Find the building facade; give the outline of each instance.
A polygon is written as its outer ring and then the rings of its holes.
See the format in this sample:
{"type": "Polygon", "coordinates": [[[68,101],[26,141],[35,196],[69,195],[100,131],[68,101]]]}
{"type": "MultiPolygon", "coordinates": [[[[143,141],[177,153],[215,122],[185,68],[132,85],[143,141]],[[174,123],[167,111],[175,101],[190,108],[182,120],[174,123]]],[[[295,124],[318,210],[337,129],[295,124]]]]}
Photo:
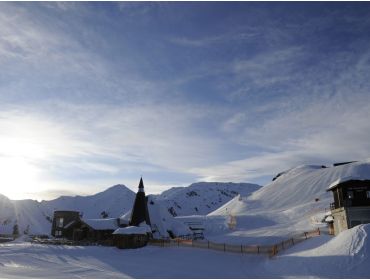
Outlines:
{"type": "Polygon", "coordinates": [[[333,217],[334,233],[336,235],[345,230],[360,224],[370,223],[370,180],[350,179],[344,180],[339,180],[330,186],[327,191],[332,191],[333,195],[334,201],[331,205],[331,212],[333,217]]]}

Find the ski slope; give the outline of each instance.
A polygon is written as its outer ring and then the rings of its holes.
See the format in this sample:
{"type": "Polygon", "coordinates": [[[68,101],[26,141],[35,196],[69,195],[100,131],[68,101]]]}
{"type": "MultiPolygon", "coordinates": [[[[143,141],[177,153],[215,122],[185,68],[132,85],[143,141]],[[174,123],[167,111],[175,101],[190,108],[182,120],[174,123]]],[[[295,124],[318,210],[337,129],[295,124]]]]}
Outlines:
{"type": "Polygon", "coordinates": [[[275,180],[248,196],[237,197],[211,213],[204,218],[206,225],[206,237],[212,241],[239,244],[270,244],[278,242],[292,234],[327,226],[322,221],[329,209],[329,205],[333,200],[331,192],[327,192],[328,187],[334,182],[343,178],[354,177],[364,179],[370,179],[370,161],[363,161],[344,165],[325,168],[321,166],[307,165],[299,166],[285,172],[275,180]],[[236,224],[232,230],[228,225],[232,218],[236,224]]]}

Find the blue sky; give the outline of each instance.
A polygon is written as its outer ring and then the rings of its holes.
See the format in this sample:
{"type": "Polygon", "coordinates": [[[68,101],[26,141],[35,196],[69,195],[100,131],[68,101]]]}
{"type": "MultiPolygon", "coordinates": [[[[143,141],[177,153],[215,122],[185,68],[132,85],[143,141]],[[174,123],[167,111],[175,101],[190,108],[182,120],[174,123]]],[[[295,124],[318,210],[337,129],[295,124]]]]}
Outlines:
{"type": "Polygon", "coordinates": [[[222,181],[268,183],[277,172],[301,164],[326,164],[338,161],[366,159],[370,157],[370,3],[341,3],[300,2],[296,3],[226,2],[78,2],[2,3],[0,7],[0,166],[4,174],[0,180],[0,192],[12,198],[28,198],[47,199],[66,194],[92,194],[119,182],[135,190],[142,174],[148,193],[157,193],[169,187],[184,185],[197,181],[222,181]]]}

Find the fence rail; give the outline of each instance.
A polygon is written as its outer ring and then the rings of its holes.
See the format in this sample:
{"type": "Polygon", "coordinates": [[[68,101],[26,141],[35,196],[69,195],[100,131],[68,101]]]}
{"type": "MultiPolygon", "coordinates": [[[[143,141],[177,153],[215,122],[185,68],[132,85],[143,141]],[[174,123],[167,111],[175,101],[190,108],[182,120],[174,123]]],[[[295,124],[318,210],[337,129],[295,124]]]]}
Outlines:
{"type": "Polygon", "coordinates": [[[76,241],[64,239],[48,239],[32,238],[30,243],[49,245],[58,245],[77,246],[95,246],[99,245],[104,246],[113,246],[113,241],[111,240],[97,241],[97,242],[85,240],[83,241],[76,241]]]}
{"type": "Polygon", "coordinates": [[[321,235],[319,227],[318,229],[311,231],[295,235],[279,243],[271,245],[234,245],[223,243],[217,243],[209,241],[202,241],[182,239],[179,238],[175,239],[164,240],[160,239],[154,239],[149,241],[150,246],[151,245],[163,247],[171,247],[175,246],[182,247],[191,247],[207,249],[215,250],[219,251],[239,253],[254,254],[262,254],[272,256],[274,256],[280,252],[295,245],[296,244],[301,242],[312,237],[321,235]]]}

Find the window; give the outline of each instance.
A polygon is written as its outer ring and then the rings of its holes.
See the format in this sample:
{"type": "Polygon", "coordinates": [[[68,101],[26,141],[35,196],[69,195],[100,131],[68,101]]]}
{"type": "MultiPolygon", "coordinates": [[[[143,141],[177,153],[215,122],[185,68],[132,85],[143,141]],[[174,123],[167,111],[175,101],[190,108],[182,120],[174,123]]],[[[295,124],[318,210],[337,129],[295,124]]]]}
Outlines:
{"type": "Polygon", "coordinates": [[[56,231],[55,232],[55,236],[57,237],[62,236],[62,231],[58,230],[56,231]]]}
{"type": "Polygon", "coordinates": [[[366,195],[367,199],[370,199],[370,191],[366,191],[366,195]]]}
{"type": "Polygon", "coordinates": [[[62,217],[58,219],[57,222],[57,226],[59,227],[63,227],[64,218],[62,217]]]}
{"type": "Polygon", "coordinates": [[[353,199],[354,196],[353,191],[348,191],[347,193],[348,199],[353,199]]]}

